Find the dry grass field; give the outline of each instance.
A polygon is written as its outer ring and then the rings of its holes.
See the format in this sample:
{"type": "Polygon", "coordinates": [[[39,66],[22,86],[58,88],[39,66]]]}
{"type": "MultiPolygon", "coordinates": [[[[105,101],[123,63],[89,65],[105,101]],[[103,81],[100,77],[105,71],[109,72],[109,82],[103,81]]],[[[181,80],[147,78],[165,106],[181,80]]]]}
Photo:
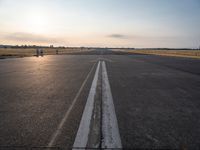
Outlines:
{"type": "MultiPolygon", "coordinates": [[[[111,49],[114,51],[127,52],[131,54],[146,54],[155,55],[170,56],[181,57],[200,58],[200,50],[156,50],[138,49],[128,49],[130,50],[124,49],[111,49]]],[[[0,58],[15,57],[22,57],[35,56],[36,54],[36,48],[0,48],[0,58]]],[[[42,48],[44,55],[54,55],[58,54],[56,52],[57,50],[59,55],[70,54],[74,54],[78,53],[91,51],[95,49],[84,48],[80,48],[76,47],[78,48],[42,48]]]]}
{"type": "Polygon", "coordinates": [[[121,50],[123,51],[131,53],[142,54],[160,55],[164,56],[168,56],[183,57],[198,58],[200,58],[200,50],[149,50],[143,49],[145,50],[139,49],[141,50],[134,49],[136,50],[121,50]]]}
{"type": "MultiPolygon", "coordinates": [[[[0,48],[0,56],[1,58],[12,57],[20,57],[35,56],[36,54],[36,48],[0,48]]],[[[57,50],[59,55],[66,54],[72,54],[88,51],[92,50],[91,49],[85,48],[42,48],[44,55],[56,55],[56,52],[57,50]]]]}

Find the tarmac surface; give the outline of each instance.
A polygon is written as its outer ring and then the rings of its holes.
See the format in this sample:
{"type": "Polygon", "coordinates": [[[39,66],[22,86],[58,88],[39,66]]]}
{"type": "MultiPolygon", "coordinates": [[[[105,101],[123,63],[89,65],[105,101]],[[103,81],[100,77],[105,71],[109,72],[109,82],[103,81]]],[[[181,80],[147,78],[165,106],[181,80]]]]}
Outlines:
{"type": "MultiPolygon", "coordinates": [[[[115,52],[105,49],[98,49],[95,51],[71,55],[56,55],[40,57],[35,57],[4,59],[0,60],[0,150],[24,150],[29,149],[40,150],[47,149],[50,145],[53,149],[59,149],[63,150],[72,149],[79,127],[91,88],[97,67],[98,63],[103,61],[105,64],[117,120],[121,143],[123,149],[129,148],[134,149],[138,148],[143,149],[178,149],[182,148],[195,149],[200,149],[200,63],[200,59],[185,58],[134,54],[130,55],[122,52],[115,52]]],[[[95,96],[95,108],[102,113],[101,107],[102,91],[101,79],[102,65],[100,65],[99,75],[97,83],[97,96],[95,96]]],[[[101,125],[96,127],[101,127],[102,120],[96,120],[101,125]]],[[[102,115],[94,111],[101,119],[102,115]]],[[[100,128],[97,132],[103,132],[100,128]]],[[[92,141],[90,136],[90,142],[92,141]]]]}

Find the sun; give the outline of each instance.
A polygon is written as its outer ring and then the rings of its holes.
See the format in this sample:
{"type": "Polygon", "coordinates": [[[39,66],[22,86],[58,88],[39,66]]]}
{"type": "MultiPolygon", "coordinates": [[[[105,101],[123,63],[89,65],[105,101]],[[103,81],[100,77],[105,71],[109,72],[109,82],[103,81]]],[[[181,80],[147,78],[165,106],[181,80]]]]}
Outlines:
{"type": "Polygon", "coordinates": [[[43,11],[39,10],[35,9],[37,10],[32,10],[27,14],[26,23],[26,28],[28,31],[29,32],[37,34],[47,33],[48,31],[48,26],[50,25],[49,16],[48,14],[43,11]]]}

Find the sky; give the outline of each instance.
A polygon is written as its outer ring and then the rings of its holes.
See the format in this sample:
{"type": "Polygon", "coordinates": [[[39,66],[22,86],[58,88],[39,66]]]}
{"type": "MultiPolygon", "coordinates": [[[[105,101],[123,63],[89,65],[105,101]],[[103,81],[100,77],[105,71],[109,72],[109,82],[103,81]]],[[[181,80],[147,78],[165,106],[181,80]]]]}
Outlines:
{"type": "Polygon", "coordinates": [[[155,47],[182,48],[196,48],[200,46],[200,0],[0,0],[0,44],[25,45],[50,45],[52,44],[56,46],[80,46],[103,47],[133,47],[142,48],[146,47],[151,48],[155,47]]]}

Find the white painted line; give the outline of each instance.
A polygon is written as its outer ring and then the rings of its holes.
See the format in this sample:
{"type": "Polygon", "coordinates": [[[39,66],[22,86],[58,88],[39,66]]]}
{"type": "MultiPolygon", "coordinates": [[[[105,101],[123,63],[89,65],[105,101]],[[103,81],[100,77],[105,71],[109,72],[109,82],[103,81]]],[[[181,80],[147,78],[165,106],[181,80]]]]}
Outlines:
{"type": "Polygon", "coordinates": [[[90,71],[87,75],[81,86],[74,99],[72,102],[72,103],[64,115],[64,116],[58,126],[56,130],[52,136],[48,144],[48,147],[52,147],[57,138],[60,134],[62,130],[63,126],[68,118],[69,115],[74,106],[77,101],[79,96],[85,85],[90,75],[93,70],[94,67],[96,63],[92,66],[92,67],[90,71]]]}
{"type": "Polygon", "coordinates": [[[102,143],[102,148],[122,148],[121,140],[119,132],[117,120],[114,107],[112,95],[108,78],[105,62],[103,60],[102,65],[102,114],[102,138],[103,136],[102,143]]]}
{"type": "Polygon", "coordinates": [[[87,100],[84,110],[79,127],[75,140],[74,145],[73,144],[74,149],[79,148],[85,148],[87,146],[88,138],[90,130],[90,125],[93,111],[94,105],[94,100],[96,92],[98,78],[99,72],[99,70],[101,62],[99,61],[95,74],[90,90],[87,100]]]}

